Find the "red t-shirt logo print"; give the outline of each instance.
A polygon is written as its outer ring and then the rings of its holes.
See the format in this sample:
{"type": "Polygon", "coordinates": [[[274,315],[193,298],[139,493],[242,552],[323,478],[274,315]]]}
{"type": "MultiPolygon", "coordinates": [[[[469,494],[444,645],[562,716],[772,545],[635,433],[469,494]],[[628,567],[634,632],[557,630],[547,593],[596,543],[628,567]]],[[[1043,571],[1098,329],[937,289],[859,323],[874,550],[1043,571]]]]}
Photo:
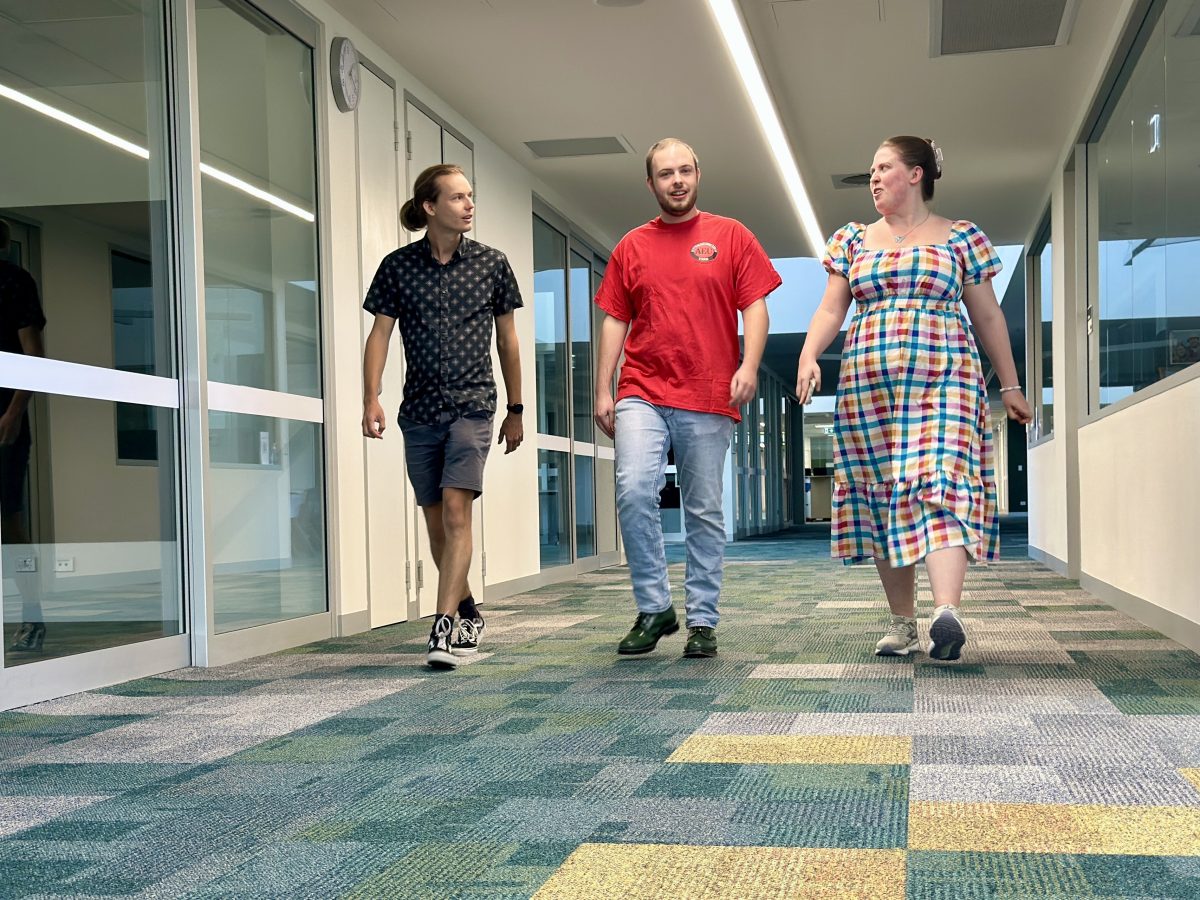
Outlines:
{"type": "Polygon", "coordinates": [[[692,246],[689,253],[699,262],[706,263],[715,260],[718,254],[718,249],[712,242],[701,242],[692,246]]]}

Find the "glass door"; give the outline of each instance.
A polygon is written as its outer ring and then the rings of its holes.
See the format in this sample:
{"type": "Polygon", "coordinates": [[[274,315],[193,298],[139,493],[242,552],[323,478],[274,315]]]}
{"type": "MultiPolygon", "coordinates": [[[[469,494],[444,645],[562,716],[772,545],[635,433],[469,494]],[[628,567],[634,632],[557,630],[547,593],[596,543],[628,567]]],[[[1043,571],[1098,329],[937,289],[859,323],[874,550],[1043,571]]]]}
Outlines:
{"type": "Polygon", "coordinates": [[[9,5],[0,34],[0,170],[11,175],[0,182],[0,576],[3,595],[3,647],[0,653],[0,709],[189,664],[180,555],[179,364],[168,158],[165,24],[159,0],[127,0],[100,18],[64,7],[51,17],[37,4],[9,5]]]}
{"type": "Polygon", "coordinates": [[[326,553],[321,291],[318,258],[314,47],[241,0],[214,0],[195,9],[201,219],[203,243],[203,315],[207,377],[207,533],[212,589],[206,613],[216,659],[245,655],[251,644],[260,651],[329,635],[326,553]]]}

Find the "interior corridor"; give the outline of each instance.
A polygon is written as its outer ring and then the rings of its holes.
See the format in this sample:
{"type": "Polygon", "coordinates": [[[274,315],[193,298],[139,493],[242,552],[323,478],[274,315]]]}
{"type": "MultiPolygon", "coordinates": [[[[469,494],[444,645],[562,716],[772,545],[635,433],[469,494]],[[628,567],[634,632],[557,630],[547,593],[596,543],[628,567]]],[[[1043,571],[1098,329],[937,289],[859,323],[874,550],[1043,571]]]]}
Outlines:
{"type": "MultiPolygon", "coordinates": [[[[1004,560],[969,571],[965,607],[969,641],[960,663],[882,658],[870,653],[886,618],[872,568],[845,568],[828,558],[827,534],[810,531],[729,546],[718,659],[682,660],[682,635],[671,636],[645,658],[618,658],[613,650],[634,616],[626,569],[614,568],[486,605],[485,651],[451,675],[424,668],[425,621],[412,622],[213,669],[192,668],[0,714],[0,896],[609,898],[616,897],[1200,897],[1200,659],[1027,558],[1019,522],[1006,523],[1004,560]]],[[[683,566],[671,566],[678,607],[683,566]]],[[[922,592],[923,629],[930,598],[922,592]]]]}

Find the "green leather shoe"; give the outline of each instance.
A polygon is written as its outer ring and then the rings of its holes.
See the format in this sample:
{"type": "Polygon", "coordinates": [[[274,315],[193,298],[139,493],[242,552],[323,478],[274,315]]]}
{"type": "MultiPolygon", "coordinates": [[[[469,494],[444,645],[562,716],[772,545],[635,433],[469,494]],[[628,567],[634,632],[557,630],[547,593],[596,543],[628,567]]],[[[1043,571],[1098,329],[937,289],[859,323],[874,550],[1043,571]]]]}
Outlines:
{"type": "Polygon", "coordinates": [[[673,634],[679,630],[678,620],[673,607],[659,613],[639,613],[632,629],[619,644],[618,653],[622,655],[632,655],[646,653],[653,650],[662,636],[673,634]]]}
{"type": "Polygon", "coordinates": [[[689,628],[689,634],[683,653],[684,657],[693,658],[702,658],[715,657],[717,653],[717,642],[714,628],[705,626],[689,628]]]}

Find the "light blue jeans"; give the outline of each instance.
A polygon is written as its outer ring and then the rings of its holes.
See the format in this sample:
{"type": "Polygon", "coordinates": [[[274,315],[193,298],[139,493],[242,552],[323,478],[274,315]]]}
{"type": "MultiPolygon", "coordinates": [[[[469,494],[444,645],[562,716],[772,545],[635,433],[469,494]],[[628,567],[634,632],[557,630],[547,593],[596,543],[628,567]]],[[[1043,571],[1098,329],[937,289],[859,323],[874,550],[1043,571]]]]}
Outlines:
{"type": "Polygon", "coordinates": [[[658,406],[632,396],[616,403],[616,504],[638,612],[655,613],[667,610],[671,603],[658,496],[664,485],[668,451],[673,448],[679,477],[686,536],[685,608],[688,627],[716,627],[719,619],[718,601],[721,588],[726,537],[723,516],[723,473],[735,421],[727,416],[658,406]]]}

